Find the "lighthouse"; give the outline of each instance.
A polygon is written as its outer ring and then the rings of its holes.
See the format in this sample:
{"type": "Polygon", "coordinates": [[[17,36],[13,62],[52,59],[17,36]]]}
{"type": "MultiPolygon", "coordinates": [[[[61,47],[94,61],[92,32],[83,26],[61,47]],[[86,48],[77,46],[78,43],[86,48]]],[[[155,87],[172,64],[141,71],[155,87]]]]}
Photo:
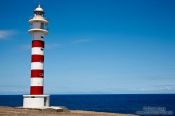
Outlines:
{"type": "Polygon", "coordinates": [[[23,95],[23,107],[26,108],[42,108],[49,107],[49,95],[44,95],[44,53],[45,41],[44,43],[45,37],[48,33],[47,27],[48,23],[48,22],[44,16],[44,11],[39,4],[37,8],[34,10],[34,14],[33,18],[30,19],[29,22],[31,26],[32,27],[28,30],[32,37],[32,41],[31,56],[31,69],[30,88],[30,95],[23,95]]]}

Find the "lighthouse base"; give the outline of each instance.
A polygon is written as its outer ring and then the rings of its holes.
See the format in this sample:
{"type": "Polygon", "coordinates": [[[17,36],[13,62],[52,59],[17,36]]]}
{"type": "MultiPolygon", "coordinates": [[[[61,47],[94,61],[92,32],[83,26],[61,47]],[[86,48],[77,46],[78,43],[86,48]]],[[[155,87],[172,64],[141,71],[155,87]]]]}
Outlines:
{"type": "Polygon", "coordinates": [[[49,101],[49,95],[23,95],[23,108],[42,108],[49,107],[49,103],[50,99],[49,101]]]}

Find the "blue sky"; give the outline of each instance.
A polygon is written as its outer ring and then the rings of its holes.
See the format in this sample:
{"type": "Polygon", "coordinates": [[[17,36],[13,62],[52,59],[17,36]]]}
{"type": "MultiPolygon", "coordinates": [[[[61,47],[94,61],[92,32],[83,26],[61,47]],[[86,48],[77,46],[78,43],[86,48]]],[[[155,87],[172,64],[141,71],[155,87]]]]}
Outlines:
{"type": "MultiPolygon", "coordinates": [[[[110,93],[175,93],[175,9],[175,1],[171,0],[51,0],[41,0],[40,2],[46,13],[46,16],[49,21],[49,34],[46,38],[45,61],[45,93],[52,94],[61,94],[110,93]]],[[[37,4],[37,0],[27,0],[23,1],[17,0],[1,0],[0,3],[0,85],[0,94],[29,94],[30,78],[30,65],[31,49],[30,51],[31,37],[27,31],[29,28],[28,20],[33,16],[33,11],[37,4]]]]}

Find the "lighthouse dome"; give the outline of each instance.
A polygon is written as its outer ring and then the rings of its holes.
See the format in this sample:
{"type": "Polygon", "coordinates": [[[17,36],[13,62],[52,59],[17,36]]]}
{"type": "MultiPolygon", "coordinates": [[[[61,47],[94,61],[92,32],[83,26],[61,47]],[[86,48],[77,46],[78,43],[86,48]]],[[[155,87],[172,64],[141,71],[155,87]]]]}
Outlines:
{"type": "Polygon", "coordinates": [[[40,3],[38,6],[34,11],[37,12],[35,11],[43,12],[45,11],[41,8],[40,3]]]}

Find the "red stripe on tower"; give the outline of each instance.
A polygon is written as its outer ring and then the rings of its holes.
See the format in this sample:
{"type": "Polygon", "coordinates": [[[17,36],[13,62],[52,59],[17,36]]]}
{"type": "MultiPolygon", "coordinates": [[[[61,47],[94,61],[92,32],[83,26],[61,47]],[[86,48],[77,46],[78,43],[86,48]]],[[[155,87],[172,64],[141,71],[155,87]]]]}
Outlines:
{"type": "Polygon", "coordinates": [[[31,70],[31,78],[39,78],[39,77],[43,78],[44,76],[44,70],[31,70]]]}
{"type": "Polygon", "coordinates": [[[33,40],[32,43],[32,47],[40,47],[44,48],[44,41],[40,40],[33,40]]]}
{"type": "Polygon", "coordinates": [[[43,86],[31,86],[30,90],[30,94],[33,95],[42,95],[43,93],[43,86]]]}
{"type": "Polygon", "coordinates": [[[32,55],[32,62],[44,62],[44,55],[32,55]]]}

